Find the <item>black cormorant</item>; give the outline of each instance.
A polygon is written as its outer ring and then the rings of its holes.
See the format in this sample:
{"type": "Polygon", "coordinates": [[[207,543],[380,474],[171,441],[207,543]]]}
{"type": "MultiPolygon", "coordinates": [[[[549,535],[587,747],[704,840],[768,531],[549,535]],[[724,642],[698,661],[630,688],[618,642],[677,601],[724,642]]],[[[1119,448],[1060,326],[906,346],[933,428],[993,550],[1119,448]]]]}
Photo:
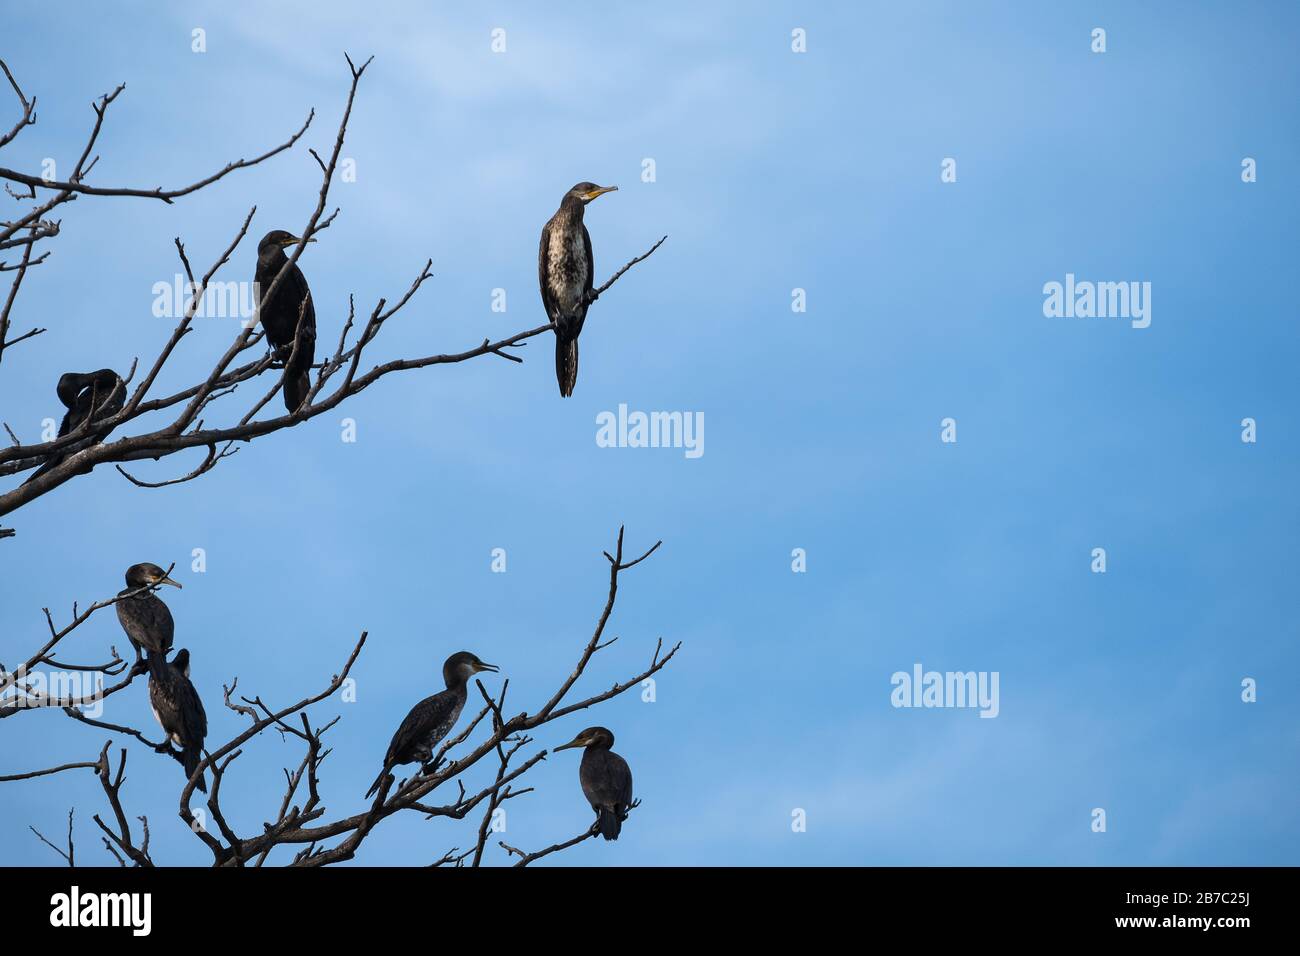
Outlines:
{"type": "MultiPolygon", "coordinates": [[[[57,395],[67,410],[61,422],[57,435],[63,437],[82,427],[88,421],[98,421],[120,412],[125,402],[125,384],[119,375],[111,369],[101,369],[90,373],[67,372],[61,376],[56,388],[57,395]]],[[[24,483],[32,481],[62,463],[73,452],[65,450],[57,453],[38,468],[24,483]]],[[[112,429],[101,429],[91,433],[94,439],[86,445],[101,442],[112,429]]]]}
{"type": "MultiPolygon", "coordinates": [[[[189,678],[190,671],[189,652],[182,647],[170,663],[163,660],[160,665],[150,676],[148,688],[151,707],[155,717],[170,741],[181,748],[181,760],[187,779],[192,776],[201,759],[202,746],[207,732],[207,719],[201,700],[189,678]]],[[[196,783],[197,789],[206,792],[206,783],[200,775],[196,783]]]]}
{"type": "MultiPolygon", "coordinates": [[[[314,306],[305,276],[295,263],[278,288],[273,298],[260,306],[259,317],[267,338],[279,361],[288,363],[293,350],[296,329],[301,315],[302,321],[302,337],[292,367],[286,369],[283,397],[287,411],[295,412],[310,391],[309,373],[314,360],[316,325],[314,306]]],[[[260,297],[269,290],[275,278],[288,259],[284,251],[286,247],[301,243],[301,239],[284,230],[274,230],[265,235],[258,246],[258,260],[255,275],[256,295],[260,297]]]]}
{"type": "Polygon", "coordinates": [[[142,563],[131,566],[126,573],[127,588],[119,592],[120,599],[116,604],[118,618],[133,646],[147,657],[149,672],[157,677],[165,663],[165,655],[171,651],[174,632],[173,618],[166,604],[150,590],[143,590],[133,596],[121,597],[143,588],[151,588],[163,585],[182,586],[170,578],[162,568],[152,563],[142,563]]]}
{"type": "Polygon", "coordinates": [[[461,651],[449,657],[443,665],[443,676],[446,689],[419,702],[409,712],[394,735],[385,756],[383,769],[366,795],[367,800],[378,790],[385,777],[395,765],[417,762],[422,764],[431,759],[433,748],[445,738],[457,720],[466,701],[468,679],[476,673],[484,671],[496,672],[498,667],[483,662],[471,652],[461,651]]]}
{"type": "Polygon", "coordinates": [[[569,743],[556,748],[560,750],[577,747],[585,747],[580,766],[580,782],[585,796],[597,815],[596,825],[605,840],[616,840],[620,834],[622,822],[626,819],[633,799],[632,776],[629,765],[622,757],[611,750],[614,740],[614,734],[604,727],[591,727],[582,731],[569,743]]]}
{"type": "Polygon", "coordinates": [[[576,380],[578,361],[578,340],[589,306],[594,277],[593,258],[590,236],[583,222],[585,205],[601,195],[616,190],[616,186],[601,186],[583,181],[566,193],[557,211],[545,225],[541,234],[538,263],[540,292],[548,316],[556,331],[556,373],[561,395],[567,397],[572,394],[576,380]]]}

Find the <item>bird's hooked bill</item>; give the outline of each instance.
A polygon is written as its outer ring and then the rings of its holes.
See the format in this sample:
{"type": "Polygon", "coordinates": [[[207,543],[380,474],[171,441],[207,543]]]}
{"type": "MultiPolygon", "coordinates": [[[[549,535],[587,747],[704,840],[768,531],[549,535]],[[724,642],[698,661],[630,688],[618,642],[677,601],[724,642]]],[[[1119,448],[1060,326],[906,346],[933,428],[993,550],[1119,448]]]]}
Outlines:
{"type": "Polygon", "coordinates": [[[282,247],[287,247],[305,242],[310,243],[316,241],[315,237],[311,237],[305,240],[299,237],[291,236],[281,242],[282,247]]]}
{"type": "Polygon", "coordinates": [[[593,200],[606,193],[619,190],[617,186],[600,186],[584,195],[584,198],[589,201],[593,200]]]}
{"type": "Polygon", "coordinates": [[[476,666],[477,671],[485,671],[495,673],[499,672],[499,666],[479,661],[476,666]]]}
{"type": "Polygon", "coordinates": [[[155,583],[159,586],[164,585],[174,586],[179,589],[183,589],[183,586],[178,582],[172,579],[167,575],[155,583]]]}
{"type": "Polygon", "coordinates": [[[583,738],[580,735],[570,742],[555,748],[555,751],[574,748],[584,746],[583,738]]]}

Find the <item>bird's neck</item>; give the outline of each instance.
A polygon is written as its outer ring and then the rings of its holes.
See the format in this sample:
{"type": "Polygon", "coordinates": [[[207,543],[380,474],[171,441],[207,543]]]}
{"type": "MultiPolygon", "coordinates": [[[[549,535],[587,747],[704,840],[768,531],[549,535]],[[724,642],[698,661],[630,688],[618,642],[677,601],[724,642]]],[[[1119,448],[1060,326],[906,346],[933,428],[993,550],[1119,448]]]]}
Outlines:
{"type": "Polygon", "coordinates": [[[282,248],[275,247],[265,253],[259,253],[259,264],[265,269],[279,269],[287,261],[287,257],[282,248]]]}
{"type": "Polygon", "coordinates": [[[581,199],[571,195],[567,195],[562,202],[559,211],[559,215],[563,218],[574,223],[582,223],[585,206],[581,199]]]}
{"type": "Polygon", "coordinates": [[[83,387],[87,377],[83,375],[68,374],[61,378],[57,391],[58,396],[63,405],[68,408],[72,407],[83,387]]]}

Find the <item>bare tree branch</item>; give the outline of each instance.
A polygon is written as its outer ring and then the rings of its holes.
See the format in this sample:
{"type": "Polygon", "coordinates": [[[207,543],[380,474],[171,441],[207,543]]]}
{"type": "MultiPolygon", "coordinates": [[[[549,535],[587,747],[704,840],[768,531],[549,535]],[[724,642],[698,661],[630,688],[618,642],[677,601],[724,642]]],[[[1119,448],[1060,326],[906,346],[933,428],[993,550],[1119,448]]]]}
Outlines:
{"type": "Polygon", "coordinates": [[[593,303],[606,291],[625,273],[636,264],[646,259],[656,251],[669,236],[664,235],[646,252],[633,258],[623,266],[605,283],[589,292],[587,297],[589,303],[593,303]]]}
{"type": "MultiPolygon", "coordinates": [[[[40,264],[49,253],[45,253],[33,260],[32,255],[32,242],[23,245],[23,252],[4,304],[0,309],[0,361],[6,349],[42,333],[46,330],[36,327],[12,340],[8,339],[11,312],[19,290],[28,268],[34,264],[40,264]]],[[[0,271],[8,271],[8,267],[0,262],[0,271]]]]}
{"type": "MultiPolygon", "coordinates": [[[[472,848],[450,851],[432,865],[482,865],[495,812],[506,802],[533,790],[517,782],[549,754],[545,748],[524,756],[534,738],[527,732],[575,711],[591,707],[620,694],[666,666],[681,644],[661,656],[663,641],[658,641],[648,667],[640,674],[568,705],[562,704],[595,653],[613,643],[601,639],[615,602],[619,575],[659,549],[658,543],[634,560],[624,561],[622,528],[614,554],[609,556],[610,590],[596,626],[576,665],[539,712],[506,716],[507,679],[494,699],[480,681],[475,685],[485,705],[463,730],[444,743],[435,756],[408,779],[398,782],[389,774],[368,809],[330,822],[319,822],[325,813],[319,770],[330,752],[322,738],[340,720],[337,716],[316,728],[305,711],[332,696],[346,683],[369,636],[363,632],[341,669],[322,690],[286,707],[274,709],[258,696],[234,699],[237,679],[224,689],[227,709],[249,719],[245,728],[225,743],[208,750],[180,793],[178,816],[211,853],[214,866],[263,865],[278,848],[295,848],[291,866],[324,866],[353,858],[370,833],[387,818],[409,810],[430,819],[462,820],[481,807],[472,848]],[[294,771],[284,770],[285,788],[273,818],[264,823],[260,832],[241,836],[222,809],[222,797],[230,785],[231,766],[248,743],[268,728],[302,742],[307,750],[294,771]],[[492,781],[470,793],[465,787],[464,775],[487,754],[495,754],[497,765],[492,781]],[[216,831],[210,833],[190,805],[198,782],[206,772],[212,778],[206,806],[216,831]],[[448,751],[468,741],[490,715],[490,732],[460,759],[446,761],[448,751]],[[441,804],[426,799],[447,783],[455,783],[456,795],[441,804]]],[[[0,782],[22,781],[78,769],[92,769],[99,778],[116,825],[93,816],[108,849],[123,865],[151,866],[146,819],[143,840],[135,841],[121,799],[126,760],[124,748],[114,773],[108,762],[109,740],[96,759],[0,777],[0,782]]],[[[90,726],[127,736],[159,753],[181,760],[167,742],[157,744],[132,728],[95,720],[70,710],[68,716],[90,726]]],[[[530,854],[506,848],[528,862],[578,843],[586,836],[530,854]]],[[[74,619],[84,621],[94,610],[87,610],[74,619]]],[[[47,616],[52,636],[61,634],[47,616]]],[[[49,644],[32,659],[45,658],[49,644]]]]}
{"type": "MultiPolygon", "coordinates": [[[[79,175],[67,181],[50,180],[0,166],[0,179],[28,186],[33,189],[46,189],[77,194],[104,196],[149,198],[171,204],[176,200],[213,184],[236,170],[252,167],[292,147],[306,131],[315,116],[313,109],[299,129],[285,142],[249,160],[241,159],[230,162],[216,172],[187,185],[170,189],[160,187],[148,188],[91,186],[81,181],[79,175]]],[[[112,93],[101,99],[97,112],[96,130],[91,142],[92,147],[103,120],[106,107],[126,88],[123,83],[112,93]]]]}
{"type": "Polygon", "coordinates": [[[6,775],[0,775],[0,783],[27,780],[75,769],[85,769],[98,770],[99,766],[97,761],[80,762],[65,764],[51,768],[22,773],[6,775]]]}
{"type": "MultiPolygon", "coordinates": [[[[385,778],[374,800],[361,812],[333,819],[326,816],[321,770],[331,751],[323,739],[340,718],[314,725],[308,711],[342,689],[368,640],[364,630],[340,670],[322,690],[285,707],[270,706],[259,696],[236,697],[237,677],[224,690],[225,716],[236,715],[243,728],[227,741],[206,751],[180,792],[176,814],[221,866],[265,865],[282,848],[292,866],[323,866],[351,859],[382,821],[404,812],[470,822],[473,845],[445,852],[432,866],[482,865],[495,818],[505,802],[533,791],[521,781],[549,752],[533,748],[535,728],[615,697],[661,670],[676,655],[681,643],[664,652],[661,638],[642,673],[578,700],[569,699],[594,655],[615,643],[603,637],[615,605],[620,575],[655,553],[660,544],[625,562],[621,527],[614,555],[609,555],[609,591],[593,632],[573,667],[535,713],[506,711],[508,679],[494,698],[477,682],[485,706],[406,779],[385,778]],[[284,770],[284,783],[259,830],[241,833],[241,821],[225,813],[221,799],[241,783],[244,748],[267,729],[304,747],[284,770]],[[487,784],[466,787],[466,773],[491,754],[496,762],[487,784]],[[204,775],[211,778],[204,814],[191,804],[204,775]]],[[[372,362],[370,350],[389,321],[407,308],[434,274],[427,258],[402,294],[358,311],[351,295],[335,349],[315,362],[307,396],[295,411],[268,412],[304,345],[304,302],[287,361],[283,350],[262,352],[265,332],[256,321],[244,324],[199,380],[183,386],[163,384],[219,276],[228,269],[253,226],[254,205],[198,278],[180,236],[173,241],[189,288],[174,327],[160,333],[157,353],[115,363],[130,387],[120,408],[99,412],[53,440],[26,444],[5,424],[11,445],[0,449],[0,478],[31,479],[0,493],[0,516],[9,514],[77,477],[109,463],[136,488],[158,489],[199,479],[245,443],[326,415],[387,375],[494,355],[517,365],[528,339],[554,330],[549,322],[508,335],[468,339],[479,344],[456,351],[372,362]],[[124,464],[167,457],[198,448],[204,456],[168,477],[134,474],[124,464]],[[271,372],[252,393],[238,387],[271,372]]],[[[60,207],[84,197],[135,197],[168,204],[293,148],[313,123],[315,110],[288,140],[248,160],[239,159],[188,185],[171,188],[91,183],[99,158],[96,150],[111,107],[126,88],[121,84],[91,103],[95,120],[66,179],[47,178],[0,166],[0,183],[17,205],[15,214],[0,221],[0,254],[18,250],[0,268],[13,275],[0,308],[0,354],[45,332],[36,325],[10,339],[22,310],[18,298],[29,270],[45,262],[62,227],[60,207]]],[[[167,738],[157,743],[135,728],[88,717],[80,708],[120,692],[146,671],[138,649],[133,664],[113,649],[106,663],[64,664],[54,658],[56,648],[92,616],[140,590],[78,608],[62,628],[45,608],[47,634],[32,642],[39,647],[11,674],[0,666],[0,719],[35,709],[61,708],[69,718],[184,763],[167,738]],[[96,685],[93,694],[41,689],[31,676],[41,666],[88,676],[96,685]]],[[[0,776],[0,782],[19,782],[87,768],[98,777],[110,813],[92,816],[104,848],[121,865],[152,866],[148,817],[135,830],[123,803],[127,750],[110,766],[111,738],[95,759],[0,776]]],[[[258,289],[258,307],[272,300],[315,238],[330,229],[340,212],[329,199],[362,78],[372,60],[357,63],[345,54],[351,80],[330,151],[308,149],[322,177],[299,242],[268,286],[258,289]]],[[[19,112],[12,127],[0,125],[0,150],[36,122],[36,102],[0,60],[19,112]]],[[[666,235],[589,293],[589,305],[662,245],[666,235]]],[[[590,838],[592,832],[531,854],[505,847],[522,865],[590,838]]],[[[34,828],[36,836],[74,865],[73,816],[69,811],[67,853],[34,828]]],[[[313,302],[313,310],[325,316],[328,304],[313,302]]],[[[0,527],[0,540],[14,535],[14,529],[0,527]]]]}
{"type": "Polygon", "coordinates": [[[562,842],[549,846],[542,850],[528,853],[507,844],[503,841],[499,841],[499,845],[507,851],[508,855],[521,857],[513,866],[524,867],[536,860],[551,854],[574,846],[596,835],[598,830],[594,823],[590,828],[578,836],[562,842]]]}
{"type": "MultiPolygon", "coordinates": [[[[316,378],[303,404],[295,411],[264,418],[257,417],[283,386],[283,371],[271,389],[227,427],[206,427],[200,416],[214,402],[276,365],[273,354],[237,365],[236,361],[264,338],[261,329],[251,324],[242,329],[202,382],[164,397],[148,397],[168,360],[191,329],[204,296],[218,272],[226,266],[250,228],[254,206],[231,242],[198,282],[179,238],[175,243],[193,292],[176,327],[121,411],[51,441],[25,445],[18,442],[0,452],[0,477],[19,475],[61,457],[61,462],[28,482],[0,494],[0,515],[7,515],[98,465],[110,463],[135,486],[154,489],[190,481],[207,473],[241,444],[327,414],[386,375],[494,355],[518,364],[523,358],[511,352],[553,327],[548,323],[501,338],[484,338],[479,345],[461,351],[390,360],[362,371],[362,359],[388,320],[406,307],[433,273],[427,260],[404,294],[391,306],[381,297],[351,346],[348,342],[355,316],[353,300],[335,352],[318,365],[316,378]],[[150,481],[120,468],[120,463],[166,457],[193,448],[205,448],[208,454],[191,470],[178,477],[150,481]],[[95,439],[149,414],[178,408],[171,423],[111,441],[95,439]]],[[[26,229],[25,256],[34,242],[57,233],[57,226],[44,218],[58,199],[100,194],[174,197],[204,186],[239,165],[180,190],[109,190],[86,187],[80,178],[109,104],[122,92],[120,88],[95,103],[97,123],[70,182],[37,185],[20,176],[15,181],[35,189],[78,186],[56,192],[55,197],[8,231],[10,236],[26,229]]],[[[330,187],[339,159],[360,80],[371,60],[357,66],[347,58],[352,80],[329,160],[312,151],[322,175],[316,205],[300,235],[307,240],[328,228],[339,211],[325,215],[330,187]]],[[[307,248],[299,243],[268,288],[260,290],[262,301],[268,301],[307,248]]],[[[592,302],[631,268],[658,250],[664,236],[646,252],[630,260],[592,294],[592,302]]],[[[259,162],[293,145],[307,125],[286,143],[246,164],[259,162]]],[[[0,249],[6,236],[0,232],[0,249]]]]}
{"type": "Polygon", "coordinates": [[[0,59],[0,67],[18,99],[23,111],[21,116],[13,128],[7,133],[0,136],[0,148],[6,147],[26,126],[35,124],[35,97],[28,100],[5,62],[0,59]]]}
{"type": "Polygon", "coordinates": [[[33,826],[28,827],[39,839],[66,861],[67,865],[71,868],[75,868],[75,850],[73,838],[73,827],[75,808],[70,808],[68,815],[67,842],[67,851],[65,852],[49,840],[33,826]]]}
{"type": "Polygon", "coordinates": [[[153,867],[153,862],[148,854],[148,841],[149,837],[147,820],[143,817],[139,818],[143,825],[143,843],[138,846],[134,843],[129,825],[120,798],[120,791],[125,781],[124,776],[127,754],[124,748],[120,751],[120,758],[116,774],[111,776],[108,757],[111,741],[105,744],[98,761],[97,773],[116,820],[117,830],[110,829],[98,814],[92,817],[107,839],[112,841],[111,853],[114,847],[140,867],[153,867]]]}

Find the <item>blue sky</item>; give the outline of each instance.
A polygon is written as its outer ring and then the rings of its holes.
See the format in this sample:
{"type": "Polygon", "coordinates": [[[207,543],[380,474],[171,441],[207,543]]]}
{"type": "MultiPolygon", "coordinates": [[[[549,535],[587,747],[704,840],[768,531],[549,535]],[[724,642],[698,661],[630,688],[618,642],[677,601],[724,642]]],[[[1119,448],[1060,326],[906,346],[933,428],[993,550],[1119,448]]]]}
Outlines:
{"type": "MultiPolygon", "coordinates": [[[[590,840],[553,864],[1294,864],[1300,861],[1300,707],[1296,700],[1297,453],[1294,265],[1297,11],[1288,4],[824,4],[591,8],[587,5],[196,5],[181,12],[128,3],[61,22],[13,9],[1,54],[39,106],[39,123],[4,151],[3,165],[36,171],[47,155],[69,170],[90,123],[89,99],[125,80],[100,144],[94,183],[181,184],[284,139],[314,105],[319,116],[299,149],[170,206],[135,199],[82,199],[67,206],[52,257],[25,280],[14,327],[48,326],[0,365],[0,418],[36,441],[59,373],[152,358],[172,327],[150,314],[153,284],[176,274],[175,235],[205,269],[256,203],[253,234],[305,224],[320,184],[306,147],[330,148],[349,77],[341,53],[377,57],[361,86],[344,154],[357,160],[357,182],[333,186],[341,217],[303,259],[324,342],[336,336],[351,292],[363,311],[404,291],[427,257],[436,276],[372,347],[373,360],[455,350],[544,322],[536,290],[536,236],[568,187],[584,178],[622,187],[587,210],[601,278],[666,232],[669,241],[592,308],[574,398],[557,397],[549,339],[533,340],[522,367],[490,358],[387,378],[334,414],[246,447],[199,482],[144,492],[102,467],[9,516],[19,536],[0,544],[0,660],[10,664],[41,639],[43,615],[115,593],[131,562],[178,563],[185,591],[166,593],[218,742],[244,727],[220,702],[223,681],[286,704],[322,687],[366,628],[356,703],[314,707],[317,723],[341,712],[324,778],[330,817],[357,811],[393,729],[411,704],[439,687],[442,658],[465,647],[503,666],[515,708],[535,711],[573,665],[605,598],[605,549],[626,523],[629,549],[665,545],[624,579],[611,634],[577,691],[595,692],[644,668],[657,638],[685,643],[648,704],[634,694],[542,729],[535,746],[553,747],[593,721],[613,728],[643,801],[616,845],[590,840]],[[1000,713],[891,707],[891,674],[924,668],[1000,673],[1000,713]],[[1066,277],[1152,283],[1152,322],[1044,317],[1042,285],[1066,277]],[[619,407],[704,413],[706,452],[596,447],[596,415],[619,407]],[[187,570],[193,548],[207,550],[206,574],[187,570]],[[1258,681],[1258,703],[1240,701],[1242,678],[1258,681]],[[1241,182],[1242,158],[1258,160],[1258,182],[1241,182]],[[192,28],[206,29],[208,52],[190,52],[192,28]],[[1090,52],[1092,28],[1106,28],[1107,52],[1090,52]],[[1258,442],[1241,442],[1242,418],[1258,421],[1258,442]],[[490,311],[492,289],[507,289],[507,313],[490,311]],[[339,440],[344,414],[357,422],[357,442],[339,440]],[[939,182],[944,158],[957,159],[957,182],[939,182]],[[791,572],[791,549],[806,548],[807,572],[791,572]],[[790,51],[793,28],[807,30],[807,53],[790,51]],[[1095,547],[1107,549],[1107,573],[1090,572],[1095,547]],[[791,312],[791,289],[806,289],[807,312],[791,312]],[[508,572],[490,573],[496,547],[507,549],[508,572]],[[507,53],[489,50],[495,27],[507,30],[507,53]],[[1106,808],[1107,833],[1091,832],[1094,807],[1106,808]],[[957,420],[957,443],[939,441],[946,417],[957,420]]],[[[0,786],[0,855],[6,863],[57,863],[26,826],[56,834],[75,803],[83,858],[108,863],[88,819],[104,805],[88,774],[0,786]]],[[[507,843],[538,849],[587,825],[574,754],[563,752],[528,775],[537,792],[509,802],[507,843]]],[[[206,863],[207,853],[175,817],[176,766],[133,746],[125,796],[131,814],[148,813],[159,863],[206,863]]],[[[94,756],[106,735],[46,712],[0,723],[0,773],[94,756]]],[[[266,734],[237,761],[223,801],[237,830],[254,833],[275,810],[280,768],[298,762],[298,748],[266,734]]],[[[390,819],[365,843],[359,862],[421,864],[471,840],[470,825],[390,819]]],[[[189,385],[235,334],[229,320],[210,319],[185,341],[159,388],[189,385]]],[[[60,656],[88,660],[124,639],[110,611],[79,630],[60,656]]],[[[105,718],[154,730],[142,684],[110,700],[105,718]]],[[[252,278],[254,246],[246,241],[224,278],[252,278]]],[[[157,480],[193,466],[176,458],[135,470],[157,480]]]]}

